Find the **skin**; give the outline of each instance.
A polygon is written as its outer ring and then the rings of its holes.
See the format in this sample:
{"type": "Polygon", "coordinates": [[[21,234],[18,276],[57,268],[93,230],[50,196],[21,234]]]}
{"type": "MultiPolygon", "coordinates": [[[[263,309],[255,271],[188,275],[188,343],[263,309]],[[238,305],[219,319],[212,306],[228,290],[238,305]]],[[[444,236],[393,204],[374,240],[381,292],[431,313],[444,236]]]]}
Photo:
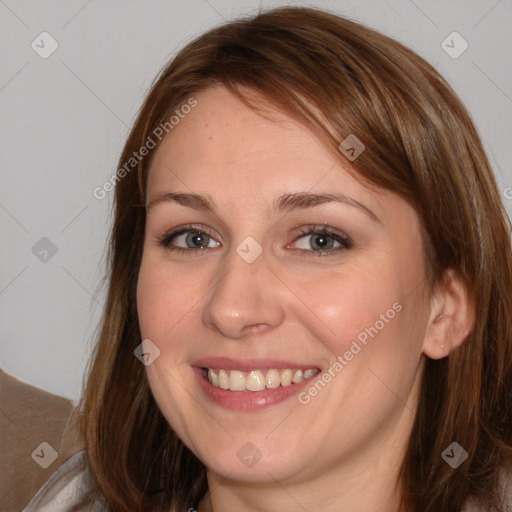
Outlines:
{"type": "MultiPolygon", "coordinates": [[[[138,309],[142,338],[151,340],[162,352],[146,371],[155,400],[175,432],[206,466],[209,490],[198,511],[271,511],[321,510],[325,512],[398,511],[397,475],[414,419],[424,357],[442,358],[462,342],[472,321],[465,290],[455,273],[449,271],[431,296],[427,290],[424,253],[419,219],[412,207],[391,191],[370,191],[345,171],[343,157],[335,159],[308,129],[276,110],[271,120],[259,116],[219,85],[196,95],[198,104],[163,141],[154,156],[149,173],[147,223],[137,291],[138,309]],[[190,363],[203,356],[284,359],[327,370],[365,328],[373,325],[397,302],[402,310],[305,406],[294,397],[260,411],[235,411],[220,407],[204,396],[190,363]],[[302,192],[345,194],[369,208],[378,220],[350,204],[334,202],[274,214],[272,208],[279,195],[302,192]],[[197,223],[211,238],[210,247],[182,254],[161,246],[158,239],[176,227],[197,223]],[[327,226],[352,237],[353,247],[349,249],[334,244],[330,254],[318,256],[311,244],[319,238],[299,233],[300,226],[327,226]],[[215,213],[169,201],[151,205],[160,193],[171,192],[207,194],[217,207],[215,213]],[[263,253],[250,265],[236,253],[237,246],[250,235],[262,246],[263,253]],[[262,458],[250,468],[241,463],[236,453],[247,443],[254,444],[262,458]]],[[[188,248],[183,236],[172,240],[170,247],[188,248]]]]}

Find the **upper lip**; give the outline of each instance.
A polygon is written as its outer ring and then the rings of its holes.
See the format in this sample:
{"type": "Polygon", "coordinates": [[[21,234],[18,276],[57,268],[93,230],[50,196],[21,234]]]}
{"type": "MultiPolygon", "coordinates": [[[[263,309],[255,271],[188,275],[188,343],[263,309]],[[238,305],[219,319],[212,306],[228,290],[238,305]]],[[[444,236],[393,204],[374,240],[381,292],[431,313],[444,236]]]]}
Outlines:
{"type": "Polygon", "coordinates": [[[192,362],[191,366],[203,368],[217,368],[227,370],[236,370],[246,372],[259,369],[309,369],[318,368],[315,364],[307,363],[300,363],[282,360],[266,358],[236,359],[228,357],[205,357],[192,362]]]}

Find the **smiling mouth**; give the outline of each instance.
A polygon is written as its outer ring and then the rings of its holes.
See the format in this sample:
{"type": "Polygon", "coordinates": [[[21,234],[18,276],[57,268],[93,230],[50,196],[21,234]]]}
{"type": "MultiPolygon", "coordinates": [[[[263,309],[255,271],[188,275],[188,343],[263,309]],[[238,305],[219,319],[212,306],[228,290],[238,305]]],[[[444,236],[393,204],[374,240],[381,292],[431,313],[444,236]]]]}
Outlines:
{"type": "Polygon", "coordinates": [[[202,368],[204,378],[214,387],[226,390],[235,391],[243,391],[254,392],[281,387],[293,386],[313,377],[321,371],[317,368],[301,369],[279,369],[253,370],[249,372],[245,372],[237,370],[228,370],[216,368],[202,368]]]}

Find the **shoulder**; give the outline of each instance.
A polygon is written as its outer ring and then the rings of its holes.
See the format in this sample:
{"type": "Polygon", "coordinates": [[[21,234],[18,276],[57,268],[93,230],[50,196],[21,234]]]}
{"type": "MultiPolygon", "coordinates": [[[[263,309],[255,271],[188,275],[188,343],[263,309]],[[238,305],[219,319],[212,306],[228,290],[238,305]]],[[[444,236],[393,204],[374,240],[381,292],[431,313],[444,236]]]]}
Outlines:
{"type": "Polygon", "coordinates": [[[89,473],[86,452],[82,450],[69,458],[55,471],[49,479],[21,512],[110,512],[101,499],[97,499],[86,507],[80,506],[82,502],[91,495],[94,485],[89,473]]]}
{"type": "Polygon", "coordinates": [[[502,492],[503,500],[506,507],[507,512],[512,512],[512,468],[510,468],[509,471],[503,472],[501,476],[502,492]]]}
{"type": "MultiPolygon", "coordinates": [[[[501,470],[500,475],[500,485],[499,494],[501,498],[503,507],[506,512],[512,512],[512,467],[508,470],[501,470]]],[[[470,498],[466,503],[465,507],[462,512],[482,512],[483,510],[482,505],[470,498]]]]}

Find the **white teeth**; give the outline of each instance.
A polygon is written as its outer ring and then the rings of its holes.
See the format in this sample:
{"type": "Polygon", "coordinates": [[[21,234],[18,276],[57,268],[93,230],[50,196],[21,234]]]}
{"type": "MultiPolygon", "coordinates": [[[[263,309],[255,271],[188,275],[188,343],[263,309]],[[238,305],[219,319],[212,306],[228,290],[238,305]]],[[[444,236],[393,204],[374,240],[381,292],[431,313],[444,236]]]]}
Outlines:
{"type": "Polygon", "coordinates": [[[232,391],[244,391],[246,387],[246,380],[245,376],[242,372],[238,371],[232,370],[229,375],[229,389],[232,391]]]}
{"type": "Polygon", "coordinates": [[[214,386],[222,389],[234,391],[261,391],[265,389],[273,389],[281,386],[285,387],[294,384],[298,384],[304,380],[312,377],[318,373],[318,369],[295,370],[287,369],[270,369],[265,372],[264,370],[254,370],[248,373],[236,370],[227,371],[223,369],[217,370],[209,368],[207,371],[207,380],[214,386]]]}
{"type": "Polygon", "coordinates": [[[277,388],[281,383],[280,373],[278,370],[272,369],[267,372],[265,381],[266,383],[266,387],[271,389],[273,388],[277,388]]]}
{"type": "Polygon", "coordinates": [[[282,386],[286,386],[291,385],[293,372],[289,369],[286,369],[281,371],[281,384],[282,386]]]}
{"type": "Polygon", "coordinates": [[[217,387],[219,387],[219,378],[218,376],[213,370],[209,369],[208,372],[208,379],[211,384],[217,387]]]}
{"type": "Polygon", "coordinates": [[[250,391],[260,391],[265,389],[265,378],[260,370],[254,370],[256,371],[251,371],[248,375],[246,379],[246,389],[250,391]]]}
{"type": "Polygon", "coordinates": [[[229,381],[227,372],[224,370],[220,370],[219,373],[219,387],[222,389],[228,389],[229,387],[229,381]]]}
{"type": "Polygon", "coordinates": [[[296,370],[298,371],[295,371],[292,378],[292,382],[294,383],[298,383],[302,381],[303,379],[303,372],[300,370],[296,370]]]}

